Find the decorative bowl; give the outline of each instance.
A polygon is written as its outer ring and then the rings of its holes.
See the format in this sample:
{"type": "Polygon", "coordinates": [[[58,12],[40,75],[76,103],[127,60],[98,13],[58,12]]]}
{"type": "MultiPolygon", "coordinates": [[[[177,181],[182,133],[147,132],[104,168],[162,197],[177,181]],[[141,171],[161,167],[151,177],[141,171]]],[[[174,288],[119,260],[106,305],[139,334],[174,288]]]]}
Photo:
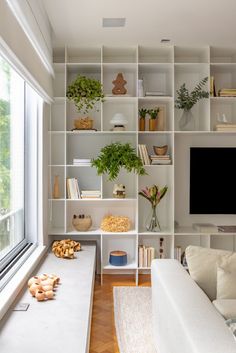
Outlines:
{"type": "Polygon", "coordinates": [[[73,227],[78,231],[88,231],[92,225],[92,221],[91,217],[79,218],[79,217],[74,215],[73,219],[72,220],[73,227]]]}
{"type": "Polygon", "coordinates": [[[161,146],[153,146],[154,153],[157,155],[164,155],[166,154],[168,149],[168,145],[165,145],[161,146]]]}
{"type": "Polygon", "coordinates": [[[85,129],[88,130],[93,128],[93,119],[92,119],[88,117],[86,117],[84,118],[75,119],[74,121],[74,125],[75,129],[79,129],[81,130],[85,129]]]}

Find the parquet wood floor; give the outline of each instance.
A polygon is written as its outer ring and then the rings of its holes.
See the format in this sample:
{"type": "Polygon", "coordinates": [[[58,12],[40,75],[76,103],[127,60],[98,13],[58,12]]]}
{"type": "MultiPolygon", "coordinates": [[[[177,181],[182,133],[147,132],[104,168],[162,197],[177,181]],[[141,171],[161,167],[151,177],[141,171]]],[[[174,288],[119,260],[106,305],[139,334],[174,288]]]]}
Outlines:
{"type": "MultiPolygon", "coordinates": [[[[119,353],[118,345],[117,343],[114,323],[113,306],[113,286],[134,286],[135,284],[134,276],[130,275],[103,275],[103,284],[101,287],[100,280],[100,276],[96,276],[93,306],[92,321],[91,333],[90,346],[90,353],[119,353]]],[[[139,286],[151,286],[150,275],[139,275],[139,286]]]]}

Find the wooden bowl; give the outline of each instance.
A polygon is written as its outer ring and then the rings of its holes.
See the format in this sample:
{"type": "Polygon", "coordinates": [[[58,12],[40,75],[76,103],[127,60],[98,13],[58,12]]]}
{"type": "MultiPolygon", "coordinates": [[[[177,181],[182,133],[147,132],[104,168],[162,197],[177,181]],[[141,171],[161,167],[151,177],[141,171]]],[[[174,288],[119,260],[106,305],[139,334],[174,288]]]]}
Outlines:
{"type": "Polygon", "coordinates": [[[154,153],[157,155],[165,155],[167,154],[168,146],[169,145],[166,145],[162,146],[153,146],[154,153]]]}

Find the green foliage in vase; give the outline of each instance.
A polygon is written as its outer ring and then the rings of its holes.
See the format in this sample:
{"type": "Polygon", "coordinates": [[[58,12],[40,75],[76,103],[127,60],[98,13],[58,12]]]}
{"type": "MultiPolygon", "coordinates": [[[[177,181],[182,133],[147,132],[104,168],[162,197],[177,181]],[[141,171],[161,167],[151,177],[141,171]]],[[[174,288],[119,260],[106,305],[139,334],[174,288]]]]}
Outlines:
{"type": "Polygon", "coordinates": [[[146,173],[141,160],[137,155],[135,149],[128,143],[123,144],[119,142],[115,142],[102,148],[99,154],[98,158],[92,160],[92,166],[96,167],[98,175],[104,174],[108,174],[108,180],[112,181],[117,178],[121,168],[126,169],[129,173],[133,172],[139,175],[145,175],[146,173]]]}
{"type": "Polygon", "coordinates": [[[152,109],[148,110],[148,114],[149,114],[151,119],[156,119],[160,110],[160,108],[155,108],[157,109],[152,109]]]}
{"type": "Polygon", "coordinates": [[[77,77],[68,87],[66,95],[68,99],[73,101],[78,111],[84,113],[82,114],[87,114],[91,110],[92,110],[97,102],[103,102],[104,95],[102,90],[102,86],[101,82],[95,79],[92,79],[85,76],[78,75],[77,77]]]}
{"type": "Polygon", "coordinates": [[[175,106],[177,109],[190,110],[200,99],[209,97],[209,92],[203,90],[203,88],[207,82],[208,81],[208,77],[206,77],[200,81],[198,85],[196,85],[196,86],[192,92],[191,92],[186,88],[186,84],[185,83],[181,85],[180,89],[176,91],[177,95],[177,99],[175,101],[175,106]]]}
{"type": "Polygon", "coordinates": [[[139,115],[141,119],[145,119],[147,114],[148,114],[148,109],[142,108],[140,108],[139,111],[139,115]]]}
{"type": "Polygon", "coordinates": [[[152,207],[156,207],[160,202],[161,200],[165,195],[169,187],[165,186],[162,188],[161,189],[158,185],[154,185],[150,187],[147,187],[147,186],[139,192],[139,195],[145,198],[151,203],[152,207]]]}

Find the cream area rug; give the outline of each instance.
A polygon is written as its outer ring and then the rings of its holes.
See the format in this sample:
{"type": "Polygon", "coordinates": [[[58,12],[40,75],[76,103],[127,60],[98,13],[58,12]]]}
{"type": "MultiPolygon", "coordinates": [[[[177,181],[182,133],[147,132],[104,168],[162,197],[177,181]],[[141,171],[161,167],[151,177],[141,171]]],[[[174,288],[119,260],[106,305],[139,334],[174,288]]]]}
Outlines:
{"type": "Polygon", "coordinates": [[[114,303],[114,308],[116,332],[120,353],[157,353],[153,343],[152,330],[151,303],[151,288],[147,287],[113,287],[114,303]]]}

